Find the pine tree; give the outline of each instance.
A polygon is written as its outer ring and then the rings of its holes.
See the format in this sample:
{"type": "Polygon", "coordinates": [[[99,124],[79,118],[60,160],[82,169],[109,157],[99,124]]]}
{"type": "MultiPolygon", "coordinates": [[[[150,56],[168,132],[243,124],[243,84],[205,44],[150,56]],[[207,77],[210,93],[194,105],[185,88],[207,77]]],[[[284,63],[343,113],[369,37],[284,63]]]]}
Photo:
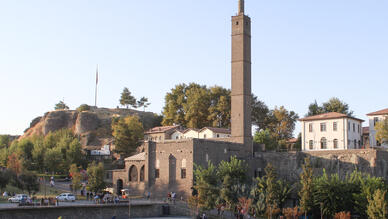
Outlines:
{"type": "Polygon", "coordinates": [[[314,206],[313,191],[313,170],[310,161],[309,157],[305,158],[305,163],[302,167],[303,171],[300,176],[301,190],[299,191],[300,203],[301,210],[305,212],[305,219],[306,217],[308,212],[311,211],[314,206]]]}
{"type": "Polygon", "coordinates": [[[132,107],[136,108],[136,101],[135,97],[131,95],[131,93],[127,87],[126,86],[123,90],[123,92],[121,94],[120,103],[122,106],[126,106],[128,109],[128,106],[134,106],[132,107]]]}
{"type": "Polygon", "coordinates": [[[387,203],[385,199],[386,193],[386,191],[381,191],[383,190],[378,189],[374,194],[373,198],[369,199],[368,202],[367,213],[369,218],[372,219],[383,219],[387,218],[387,203]]]}

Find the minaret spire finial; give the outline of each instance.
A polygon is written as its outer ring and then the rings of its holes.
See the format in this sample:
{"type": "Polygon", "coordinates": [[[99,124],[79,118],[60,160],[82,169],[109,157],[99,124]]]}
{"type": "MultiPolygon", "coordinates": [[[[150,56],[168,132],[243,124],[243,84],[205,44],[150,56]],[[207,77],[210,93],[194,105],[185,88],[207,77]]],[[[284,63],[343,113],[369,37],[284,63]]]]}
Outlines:
{"type": "Polygon", "coordinates": [[[239,0],[239,9],[238,14],[244,14],[244,0],[239,0]]]}

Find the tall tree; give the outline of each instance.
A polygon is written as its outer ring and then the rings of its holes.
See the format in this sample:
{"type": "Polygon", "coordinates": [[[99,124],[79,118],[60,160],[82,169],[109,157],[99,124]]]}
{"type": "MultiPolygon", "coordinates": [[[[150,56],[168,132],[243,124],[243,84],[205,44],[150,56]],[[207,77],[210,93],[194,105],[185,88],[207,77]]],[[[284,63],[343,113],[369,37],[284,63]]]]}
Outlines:
{"type": "Polygon", "coordinates": [[[348,116],[352,116],[353,115],[353,111],[351,111],[348,104],[340,100],[339,98],[333,97],[334,98],[330,98],[327,102],[322,103],[321,107],[318,105],[316,100],[315,102],[310,104],[308,108],[308,112],[306,116],[311,116],[321,114],[323,113],[336,112],[348,115],[348,116]]]}
{"type": "Polygon", "coordinates": [[[11,140],[10,141],[10,136],[8,135],[0,135],[0,148],[9,147],[11,140]]]}
{"type": "Polygon", "coordinates": [[[183,106],[185,113],[186,111],[185,118],[187,122],[187,126],[191,128],[201,128],[209,125],[210,121],[208,119],[210,102],[210,98],[209,93],[205,86],[198,86],[194,84],[190,84],[187,88],[185,94],[186,92],[186,100],[183,106]]]}
{"type": "Polygon", "coordinates": [[[299,195],[300,199],[300,206],[302,211],[304,211],[305,217],[306,218],[307,218],[307,214],[312,210],[314,206],[313,191],[313,185],[314,187],[313,180],[313,170],[310,162],[310,158],[308,157],[307,157],[303,166],[302,167],[303,171],[300,176],[300,180],[301,188],[298,195],[299,195]]]}
{"type": "Polygon", "coordinates": [[[76,164],[71,164],[69,171],[70,176],[71,174],[72,180],[72,189],[75,194],[76,194],[78,190],[82,187],[81,180],[82,182],[82,176],[79,169],[76,164]]]}
{"type": "Polygon", "coordinates": [[[54,108],[56,109],[54,110],[66,110],[70,108],[63,102],[65,101],[58,101],[60,102],[56,104],[54,108]]]}
{"type": "Polygon", "coordinates": [[[93,163],[91,163],[87,169],[88,179],[87,189],[90,191],[97,193],[103,191],[101,190],[105,189],[106,185],[104,181],[104,168],[103,163],[98,163],[97,165],[94,161],[93,163]]]}
{"type": "Polygon", "coordinates": [[[151,103],[148,102],[148,98],[144,97],[141,97],[140,100],[137,101],[137,107],[139,108],[143,107],[143,111],[145,111],[145,107],[146,109],[151,103]]]}
{"type": "Polygon", "coordinates": [[[386,191],[385,191],[378,189],[374,194],[373,199],[369,199],[368,202],[367,212],[370,219],[380,219],[387,218],[388,214],[387,213],[387,206],[386,195],[386,191]]]}
{"type": "Polygon", "coordinates": [[[124,156],[130,155],[136,151],[137,147],[141,145],[144,133],[143,125],[142,124],[137,116],[128,116],[124,118],[120,118],[116,121],[112,121],[112,127],[115,147],[115,151],[119,153],[124,156]]]}
{"type": "Polygon", "coordinates": [[[287,110],[282,106],[278,108],[276,106],[275,109],[270,111],[270,115],[269,116],[270,122],[268,125],[271,134],[278,144],[279,145],[284,146],[286,142],[286,140],[290,139],[292,137],[296,122],[299,117],[298,116],[294,111],[289,111],[287,110]]]}
{"type": "Polygon", "coordinates": [[[214,208],[219,197],[218,179],[217,174],[217,168],[209,161],[206,169],[201,166],[196,166],[194,173],[195,182],[194,188],[197,192],[195,200],[198,207],[205,210],[210,210],[214,208]]]}
{"type": "Polygon", "coordinates": [[[319,106],[316,100],[315,99],[314,103],[311,103],[308,108],[308,112],[306,116],[311,116],[318,115],[324,113],[324,111],[323,107],[319,106]]]}
{"type": "Polygon", "coordinates": [[[18,184],[20,189],[25,190],[30,194],[28,195],[30,195],[38,191],[39,191],[40,187],[40,184],[39,184],[37,175],[34,174],[29,172],[27,172],[20,174],[18,177],[18,184]]]}
{"type": "Polygon", "coordinates": [[[231,103],[230,90],[219,86],[214,86],[209,89],[210,93],[210,105],[208,109],[209,113],[208,120],[212,122],[211,126],[216,127],[221,127],[228,128],[230,125],[231,113],[230,115],[231,103]]]}
{"type": "Polygon", "coordinates": [[[388,117],[385,118],[385,119],[381,121],[376,124],[375,128],[377,132],[376,133],[376,140],[380,142],[381,143],[387,142],[388,140],[388,117]]]}
{"type": "Polygon", "coordinates": [[[270,122],[269,115],[270,111],[266,104],[258,99],[258,97],[252,94],[252,124],[256,126],[257,126],[257,131],[264,130],[268,128],[268,123],[270,122]]]}
{"type": "Polygon", "coordinates": [[[136,108],[136,103],[137,105],[136,100],[134,96],[133,97],[131,93],[127,87],[125,87],[122,92],[121,94],[120,103],[122,106],[126,106],[128,109],[128,106],[132,106],[132,107],[136,108]]]}

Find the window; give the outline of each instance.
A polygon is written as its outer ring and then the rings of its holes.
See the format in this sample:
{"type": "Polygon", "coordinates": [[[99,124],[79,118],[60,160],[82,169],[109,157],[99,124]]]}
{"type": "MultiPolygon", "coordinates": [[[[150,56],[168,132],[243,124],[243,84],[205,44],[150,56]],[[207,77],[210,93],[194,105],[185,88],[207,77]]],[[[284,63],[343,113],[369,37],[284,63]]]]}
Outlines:
{"type": "Polygon", "coordinates": [[[378,117],[374,117],[374,127],[379,120],[378,117]]]}
{"type": "Polygon", "coordinates": [[[239,25],[239,23],[240,22],[236,21],[236,25],[239,25]]]}
{"type": "Polygon", "coordinates": [[[176,136],[176,140],[177,139],[180,137],[176,136]]]}
{"type": "Polygon", "coordinates": [[[337,131],[338,127],[338,126],[337,122],[333,122],[333,131],[337,131]]]}
{"type": "Polygon", "coordinates": [[[309,125],[309,132],[313,132],[313,124],[311,122],[309,125]]]}
{"type": "Polygon", "coordinates": [[[350,131],[351,130],[350,123],[349,121],[348,123],[348,131],[350,131]]]}
{"type": "Polygon", "coordinates": [[[313,140],[310,140],[309,143],[309,149],[312,150],[313,148],[313,142],[314,144],[313,140]]]}
{"type": "Polygon", "coordinates": [[[351,144],[351,140],[348,139],[348,148],[351,144]]]}
{"type": "Polygon", "coordinates": [[[221,136],[218,134],[215,136],[218,138],[221,136]]]}
{"type": "Polygon", "coordinates": [[[159,178],[160,177],[160,173],[159,169],[155,169],[155,178],[159,178]]]}
{"type": "Polygon", "coordinates": [[[207,136],[205,133],[204,136],[205,140],[207,136]]]}
{"type": "Polygon", "coordinates": [[[361,149],[361,141],[359,139],[358,144],[361,149]]]}
{"type": "Polygon", "coordinates": [[[322,123],[321,122],[320,127],[321,132],[325,132],[326,130],[326,123],[322,123]]]}
{"type": "Polygon", "coordinates": [[[357,131],[355,129],[355,123],[353,123],[353,132],[357,131]]]}
{"type": "Polygon", "coordinates": [[[327,141],[325,137],[324,137],[322,138],[321,139],[321,149],[326,149],[327,147],[327,141]]]}
{"type": "Polygon", "coordinates": [[[181,170],[181,179],[185,179],[186,177],[186,170],[187,169],[183,168],[181,170]]]}
{"type": "Polygon", "coordinates": [[[354,148],[357,148],[357,140],[354,140],[354,148]]]}
{"type": "Polygon", "coordinates": [[[358,124],[358,133],[360,133],[361,129],[360,128],[360,124],[358,124]]]}
{"type": "Polygon", "coordinates": [[[333,141],[333,145],[334,149],[337,149],[338,147],[338,139],[334,139],[333,141]]]}
{"type": "Polygon", "coordinates": [[[145,169],[144,170],[145,166],[143,165],[140,170],[140,182],[143,182],[144,181],[144,177],[145,169]]]}

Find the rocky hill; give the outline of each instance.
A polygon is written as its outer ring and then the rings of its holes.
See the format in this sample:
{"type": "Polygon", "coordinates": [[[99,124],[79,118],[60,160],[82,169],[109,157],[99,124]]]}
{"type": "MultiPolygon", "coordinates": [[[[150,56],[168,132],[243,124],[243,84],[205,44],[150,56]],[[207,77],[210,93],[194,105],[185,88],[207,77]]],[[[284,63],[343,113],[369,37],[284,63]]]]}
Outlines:
{"type": "Polygon", "coordinates": [[[111,132],[111,126],[112,118],[119,117],[124,117],[130,115],[137,115],[143,123],[144,128],[147,129],[159,125],[160,121],[160,117],[152,112],[146,112],[129,109],[118,109],[99,108],[91,107],[90,110],[79,112],[75,110],[58,110],[45,113],[42,117],[38,117],[32,120],[30,127],[26,129],[24,133],[20,138],[24,138],[36,135],[47,135],[48,133],[63,129],[70,129],[80,137],[81,144],[84,146],[100,146],[109,143],[112,139],[111,132]]]}

